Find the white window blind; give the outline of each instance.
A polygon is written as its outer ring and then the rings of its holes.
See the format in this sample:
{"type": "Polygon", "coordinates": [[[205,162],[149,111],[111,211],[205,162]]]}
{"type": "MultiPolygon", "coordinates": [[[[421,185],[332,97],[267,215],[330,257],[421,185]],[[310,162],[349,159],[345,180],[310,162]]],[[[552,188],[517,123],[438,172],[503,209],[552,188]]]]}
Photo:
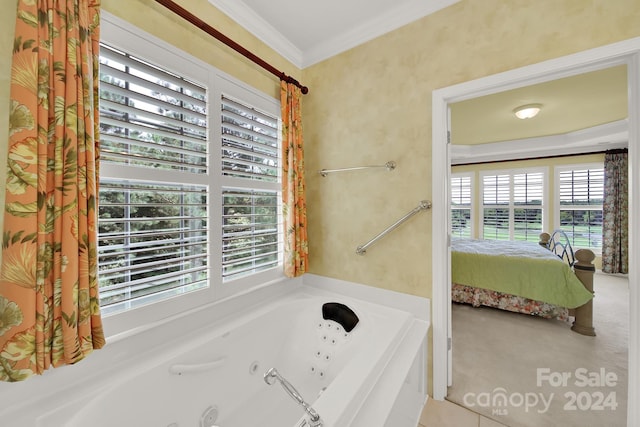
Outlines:
{"type": "Polygon", "coordinates": [[[451,230],[452,236],[467,238],[471,238],[472,234],[471,201],[472,187],[472,181],[471,176],[460,176],[451,176],[451,230]]]}
{"type": "Polygon", "coordinates": [[[599,166],[593,167],[575,166],[571,169],[558,171],[559,191],[559,217],[561,229],[566,232],[575,247],[600,249],[602,245],[602,213],[604,178],[604,168],[599,166]]]}
{"type": "Polygon", "coordinates": [[[497,174],[485,174],[482,179],[483,191],[483,238],[501,240],[518,240],[537,241],[543,227],[543,203],[545,187],[544,180],[544,172],[532,171],[514,171],[497,174]]]}
{"type": "Polygon", "coordinates": [[[222,258],[223,270],[222,275],[225,280],[238,277],[277,266],[279,261],[278,214],[278,193],[265,191],[260,192],[240,189],[223,189],[223,227],[222,258]]]}
{"type": "Polygon", "coordinates": [[[276,118],[260,112],[247,105],[224,96],[221,101],[222,123],[222,172],[225,176],[271,182],[279,182],[279,165],[278,122],[276,118]]]}
{"type": "Polygon", "coordinates": [[[542,223],[543,215],[542,205],[544,189],[544,175],[542,172],[522,173],[513,175],[513,240],[539,241],[539,236],[543,229],[542,223]]]}
{"type": "Polygon", "coordinates": [[[209,198],[206,88],[118,50],[102,45],[100,59],[101,172],[99,198],[99,277],[101,305],[105,313],[121,310],[209,286],[208,251],[208,209],[209,198]]]}
{"type": "Polygon", "coordinates": [[[224,182],[222,192],[222,279],[227,281],[276,267],[281,261],[281,240],[279,235],[282,229],[279,205],[280,196],[279,127],[278,118],[260,111],[243,102],[223,96],[221,100],[222,132],[222,173],[224,182]]]}
{"type": "Polygon", "coordinates": [[[506,240],[510,239],[510,175],[489,175],[483,177],[483,238],[487,239],[506,240]]]}
{"type": "Polygon", "coordinates": [[[207,173],[207,155],[206,89],[172,74],[102,44],[100,56],[100,67],[101,161],[158,169],[177,170],[194,173],[207,173]]]}

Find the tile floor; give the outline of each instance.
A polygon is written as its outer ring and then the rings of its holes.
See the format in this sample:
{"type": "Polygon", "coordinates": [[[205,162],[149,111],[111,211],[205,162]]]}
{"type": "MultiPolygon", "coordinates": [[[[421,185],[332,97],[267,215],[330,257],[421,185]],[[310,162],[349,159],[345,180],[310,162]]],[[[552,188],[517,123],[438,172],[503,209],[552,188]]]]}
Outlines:
{"type": "Polygon", "coordinates": [[[493,420],[480,415],[460,406],[448,401],[437,401],[429,399],[422,413],[418,427],[506,427],[506,426],[493,420]]]}

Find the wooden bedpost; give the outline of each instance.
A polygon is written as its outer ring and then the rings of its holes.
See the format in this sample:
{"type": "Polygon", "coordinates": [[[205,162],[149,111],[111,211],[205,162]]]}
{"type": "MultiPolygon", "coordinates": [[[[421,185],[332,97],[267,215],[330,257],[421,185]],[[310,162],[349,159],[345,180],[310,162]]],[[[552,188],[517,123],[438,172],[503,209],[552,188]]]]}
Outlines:
{"type": "MultiPolygon", "coordinates": [[[[593,284],[595,268],[592,262],[595,258],[595,254],[590,249],[580,249],[575,252],[576,261],[574,265],[574,271],[579,280],[581,281],[587,290],[593,294],[593,284]]],[[[575,309],[575,319],[571,329],[576,332],[584,335],[593,336],[597,335],[593,326],[593,301],[592,299],[583,305],[575,309]]]]}
{"type": "Polygon", "coordinates": [[[549,245],[551,237],[552,236],[548,233],[544,232],[539,235],[539,245],[547,249],[549,249],[549,245]]]}

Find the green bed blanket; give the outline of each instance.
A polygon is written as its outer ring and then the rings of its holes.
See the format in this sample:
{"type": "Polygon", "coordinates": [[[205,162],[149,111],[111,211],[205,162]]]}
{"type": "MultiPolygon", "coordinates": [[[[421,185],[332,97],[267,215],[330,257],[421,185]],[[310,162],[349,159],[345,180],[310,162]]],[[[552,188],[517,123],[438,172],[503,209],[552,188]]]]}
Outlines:
{"type": "Polygon", "coordinates": [[[533,242],[484,240],[454,239],[452,243],[451,261],[452,265],[452,282],[459,284],[497,291],[569,308],[575,308],[589,301],[593,296],[576,277],[570,266],[550,251],[533,242]]]}

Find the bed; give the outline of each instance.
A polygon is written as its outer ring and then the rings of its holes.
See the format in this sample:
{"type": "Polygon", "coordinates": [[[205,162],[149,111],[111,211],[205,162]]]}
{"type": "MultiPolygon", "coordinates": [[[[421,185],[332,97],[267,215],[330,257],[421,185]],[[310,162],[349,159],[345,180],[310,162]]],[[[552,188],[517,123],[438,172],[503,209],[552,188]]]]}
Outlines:
{"type": "MultiPolygon", "coordinates": [[[[573,310],[585,307],[588,303],[589,310],[587,322],[591,321],[592,280],[590,289],[574,272],[576,265],[573,251],[565,234],[559,230],[550,235],[545,233],[541,235],[541,243],[517,241],[505,241],[462,239],[453,239],[451,256],[452,272],[452,302],[471,304],[476,307],[486,306],[514,312],[564,320],[568,320],[570,316],[578,316],[573,310]]],[[[589,332],[584,335],[595,335],[589,332]]]]}

